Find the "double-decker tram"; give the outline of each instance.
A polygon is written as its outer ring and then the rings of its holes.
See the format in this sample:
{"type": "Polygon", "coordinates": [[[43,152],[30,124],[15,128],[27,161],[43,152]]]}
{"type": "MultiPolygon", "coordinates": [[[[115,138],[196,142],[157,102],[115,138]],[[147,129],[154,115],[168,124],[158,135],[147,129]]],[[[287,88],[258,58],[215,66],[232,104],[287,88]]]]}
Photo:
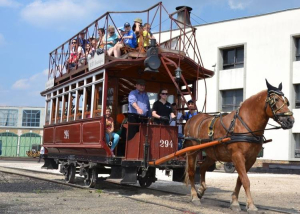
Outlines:
{"type": "Polygon", "coordinates": [[[45,120],[43,146],[45,150],[43,157],[45,161],[44,167],[51,169],[57,169],[60,164],[60,172],[64,174],[66,181],[72,183],[76,173],[85,177],[86,185],[93,187],[99,174],[110,174],[109,178],[124,184],[133,184],[138,181],[144,187],[149,186],[156,180],[155,175],[156,168],[173,170],[173,180],[181,180],[185,162],[184,158],[177,157],[160,165],[150,164],[149,163],[178,151],[178,124],[174,126],[154,124],[151,117],[140,117],[141,123],[125,122],[128,115],[128,97],[130,92],[136,89],[136,83],[141,80],[146,83],[145,90],[149,97],[151,105],[158,98],[158,94],[161,89],[167,89],[169,94],[168,101],[176,103],[176,107],[179,112],[186,110],[187,99],[191,99],[196,103],[197,95],[197,81],[214,76],[214,72],[204,68],[201,59],[198,45],[196,39],[196,29],[190,24],[189,15],[191,8],[187,7],[178,8],[176,12],[169,14],[161,2],[144,11],[108,12],[103,15],[50,53],[48,82],[45,89],[41,94],[46,100],[46,116],[45,120]],[[136,18],[132,27],[140,27],[140,31],[134,31],[136,39],[136,45],[132,47],[125,44],[124,28],[128,27],[128,23],[118,23],[114,21],[113,15],[120,14],[124,17],[134,17],[127,15],[133,13],[140,18],[136,18]],[[111,152],[111,142],[106,141],[106,112],[107,108],[111,109],[115,132],[118,131],[120,138],[116,148],[111,152]],[[110,45],[113,50],[109,50],[108,46],[114,31],[116,35],[116,43],[110,45]],[[133,137],[128,137],[131,128],[136,130],[133,137]],[[149,26],[156,31],[150,32],[149,26]],[[170,21],[168,28],[165,21],[170,21]],[[164,16],[168,19],[163,21],[164,16]]]}

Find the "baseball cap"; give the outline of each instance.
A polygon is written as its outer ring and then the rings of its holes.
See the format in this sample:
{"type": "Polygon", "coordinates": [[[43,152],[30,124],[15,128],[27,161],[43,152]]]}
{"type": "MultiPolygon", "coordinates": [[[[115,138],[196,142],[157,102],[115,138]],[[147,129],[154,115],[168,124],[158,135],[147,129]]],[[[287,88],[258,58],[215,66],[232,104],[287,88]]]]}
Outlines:
{"type": "Polygon", "coordinates": [[[124,24],[124,28],[130,26],[130,23],[129,22],[125,22],[124,24]]]}
{"type": "Polygon", "coordinates": [[[192,100],[190,100],[186,103],[188,104],[193,103],[194,105],[194,101],[192,100]]]}
{"type": "Polygon", "coordinates": [[[145,85],[145,80],[141,79],[138,79],[136,82],[136,84],[143,85],[145,85]]]}

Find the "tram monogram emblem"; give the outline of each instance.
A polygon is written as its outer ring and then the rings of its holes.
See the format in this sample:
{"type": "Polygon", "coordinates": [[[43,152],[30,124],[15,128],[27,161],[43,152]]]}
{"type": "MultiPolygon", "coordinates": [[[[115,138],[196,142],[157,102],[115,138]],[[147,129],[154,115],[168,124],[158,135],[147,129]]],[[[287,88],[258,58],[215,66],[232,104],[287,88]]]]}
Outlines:
{"type": "Polygon", "coordinates": [[[69,130],[64,130],[64,139],[69,139],[69,130]]]}

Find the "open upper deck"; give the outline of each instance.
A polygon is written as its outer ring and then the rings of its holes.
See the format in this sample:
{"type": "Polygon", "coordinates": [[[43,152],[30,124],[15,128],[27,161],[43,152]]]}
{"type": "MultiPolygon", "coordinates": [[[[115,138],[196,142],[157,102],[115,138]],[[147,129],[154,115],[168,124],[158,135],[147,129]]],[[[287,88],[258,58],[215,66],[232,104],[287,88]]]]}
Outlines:
{"type": "MultiPolygon", "coordinates": [[[[196,28],[190,25],[189,16],[191,8],[187,7],[182,7],[173,13],[169,14],[161,2],[146,10],[140,11],[117,12],[113,11],[105,13],[77,34],[72,37],[50,53],[49,64],[48,85],[42,95],[44,95],[54,87],[69,83],[76,79],[95,71],[103,69],[113,73],[115,76],[122,77],[125,72],[127,76],[134,79],[141,77],[146,80],[155,80],[168,83],[174,82],[176,68],[180,68],[182,76],[187,84],[193,83],[196,80],[212,77],[215,72],[205,69],[203,66],[198,45],[196,39],[196,28]],[[117,30],[119,26],[123,26],[124,23],[115,23],[113,16],[121,13],[121,14],[127,14],[133,13],[147,22],[154,31],[152,33],[156,40],[157,56],[161,63],[156,72],[144,72],[145,68],[145,60],[152,54],[149,47],[143,45],[143,41],[134,48],[125,47],[121,48],[121,57],[109,56],[105,50],[99,51],[98,45],[100,41],[109,41],[108,29],[114,28],[118,37],[122,37],[120,30],[117,30]],[[93,54],[87,54],[86,43],[89,43],[90,48],[94,50],[93,54]],[[99,28],[105,29],[106,34],[102,35],[98,32],[99,28]],[[73,60],[75,51],[77,54],[77,58],[73,60]],[[173,17],[177,14],[177,18],[173,17]],[[170,25],[168,26],[168,20],[170,25]]],[[[142,34],[140,30],[140,40],[144,40],[142,34]]]]}

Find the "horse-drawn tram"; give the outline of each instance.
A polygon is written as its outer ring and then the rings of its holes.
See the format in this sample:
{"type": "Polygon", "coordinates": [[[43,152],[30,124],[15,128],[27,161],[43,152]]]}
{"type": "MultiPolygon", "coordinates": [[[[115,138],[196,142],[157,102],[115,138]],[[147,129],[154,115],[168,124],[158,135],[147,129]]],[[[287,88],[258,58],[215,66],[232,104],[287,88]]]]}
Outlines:
{"type": "Polygon", "coordinates": [[[46,114],[43,145],[45,149],[44,159],[45,163],[44,167],[57,169],[60,163],[60,170],[65,176],[66,182],[74,182],[75,172],[85,176],[87,185],[94,186],[98,174],[110,174],[110,179],[120,179],[120,183],[129,184],[139,182],[141,186],[148,186],[155,181],[155,168],[166,169],[173,169],[173,180],[178,180],[183,177],[185,158],[174,158],[160,165],[148,164],[158,159],[176,152],[178,148],[178,125],[170,126],[169,123],[159,124],[153,123],[150,115],[130,114],[129,94],[139,85],[146,85],[146,90],[151,102],[157,98],[160,90],[165,88],[169,95],[168,101],[176,104],[176,108],[180,111],[184,111],[188,98],[196,102],[197,96],[197,81],[206,78],[212,77],[215,72],[205,69],[202,65],[199,49],[195,38],[196,30],[189,24],[189,12],[191,8],[182,7],[172,14],[167,13],[161,2],[144,11],[134,11],[140,18],[135,18],[133,26],[128,22],[120,23],[121,27],[111,18],[114,14],[123,12],[107,12],[87,27],[50,53],[48,81],[46,85],[46,90],[40,93],[46,100],[46,114]],[[106,140],[107,128],[112,125],[107,123],[107,109],[111,112],[114,130],[119,130],[119,141],[115,149],[111,150],[114,140],[111,135],[106,140]],[[162,17],[167,16],[171,27],[162,33],[162,17]],[[149,28],[156,24],[156,32],[152,34],[149,28]],[[135,123],[130,121],[131,115],[139,118],[135,123]],[[129,35],[135,37],[137,41],[128,41],[129,35]],[[129,122],[124,122],[128,118],[129,122]]]}
{"type": "Polygon", "coordinates": [[[205,173],[216,161],[233,162],[239,175],[232,196],[231,209],[240,210],[238,199],[239,192],[242,184],[246,192],[248,212],[257,212],[250,193],[250,184],[247,173],[254,163],[263,143],[267,142],[263,135],[269,118],[273,119],[284,129],[292,129],[294,121],[293,114],[288,108],[289,103],[282,91],[282,83],[277,88],[267,83],[267,89],[246,99],[238,109],[228,114],[197,113],[195,103],[197,99],[197,82],[213,76],[214,72],[204,68],[196,39],[196,30],[189,22],[190,7],[178,7],[176,12],[169,14],[161,2],[146,10],[126,12],[121,14],[135,13],[141,18],[135,18],[132,25],[118,12],[108,12],[50,53],[49,66],[49,76],[45,91],[41,93],[46,98],[46,113],[43,145],[45,149],[44,166],[49,169],[57,169],[59,164],[67,182],[74,182],[76,172],[85,178],[85,183],[93,188],[99,174],[110,174],[109,178],[124,184],[133,184],[137,182],[143,187],[149,187],[155,180],[155,169],[173,169],[173,180],[182,180],[185,166],[185,181],[190,181],[192,201],[198,205],[206,189],[205,173]],[[195,190],[195,168],[200,159],[200,188],[195,190]],[[186,125],[179,120],[177,124],[170,125],[170,117],[180,119],[180,113],[187,120],[186,125]],[[116,13],[127,21],[120,27],[112,18],[116,13]],[[206,155],[204,160],[198,151],[205,149],[206,155]],[[154,99],[160,99],[154,103],[151,113],[150,104],[154,99]],[[166,20],[170,21],[170,27],[166,28],[166,20]],[[179,130],[181,125],[184,125],[184,133],[179,130]],[[187,108],[189,103],[189,113],[184,112],[187,108]],[[173,102],[173,111],[169,102],[173,102]],[[186,161],[181,155],[186,154],[186,161]],[[152,35],[151,28],[156,30],[152,35]],[[180,145],[184,139],[184,146],[180,145]]]}

